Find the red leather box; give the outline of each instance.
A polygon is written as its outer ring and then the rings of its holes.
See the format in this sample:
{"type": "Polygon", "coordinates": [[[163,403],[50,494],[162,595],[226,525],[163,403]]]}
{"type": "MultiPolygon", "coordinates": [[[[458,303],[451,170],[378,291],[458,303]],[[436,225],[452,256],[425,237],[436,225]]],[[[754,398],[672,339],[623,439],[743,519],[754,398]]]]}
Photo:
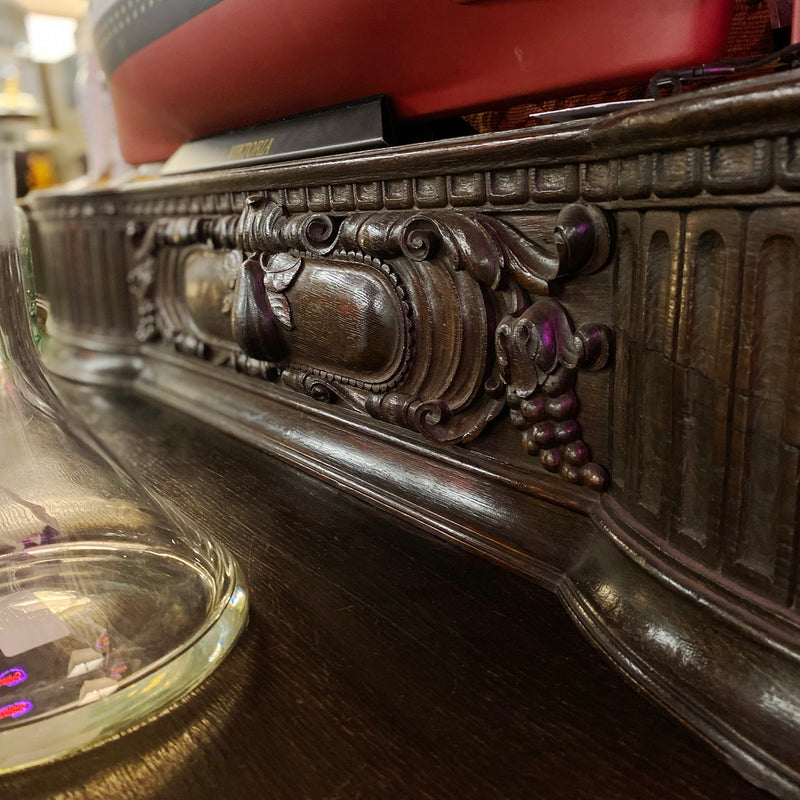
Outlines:
{"type": "Polygon", "coordinates": [[[111,87],[123,154],[131,164],[165,159],[186,140],[376,94],[388,94],[398,115],[405,118],[441,116],[547,96],[647,79],[659,69],[709,61],[723,52],[734,0],[476,0],[290,0],[117,0],[95,22],[95,41],[111,87]]]}

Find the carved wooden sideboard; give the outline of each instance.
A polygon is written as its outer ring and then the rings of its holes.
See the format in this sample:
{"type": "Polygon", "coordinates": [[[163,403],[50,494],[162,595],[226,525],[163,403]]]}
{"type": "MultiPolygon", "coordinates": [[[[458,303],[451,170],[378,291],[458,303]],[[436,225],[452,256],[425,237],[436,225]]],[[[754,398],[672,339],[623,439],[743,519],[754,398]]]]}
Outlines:
{"type": "Polygon", "coordinates": [[[42,293],[51,304],[46,361],[55,372],[81,380],[122,384],[178,408],[424,527],[522,572],[554,590],[581,629],[624,673],[709,741],[744,775],[781,796],[800,796],[800,616],[798,612],[800,432],[800,82],[789,72],[661,101],[599,120],[291,163],[38,194],[28,199],[42,293]]]}

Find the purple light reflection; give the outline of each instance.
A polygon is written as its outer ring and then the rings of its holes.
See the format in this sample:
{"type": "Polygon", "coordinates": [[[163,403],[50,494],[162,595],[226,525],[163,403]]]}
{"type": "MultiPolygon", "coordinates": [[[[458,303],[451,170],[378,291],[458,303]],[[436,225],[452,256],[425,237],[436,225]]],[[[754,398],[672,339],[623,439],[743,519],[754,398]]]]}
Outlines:
{"type": "Polygon", "coordinates": [[[25,670],[20,667],[13,667],[0,673],[0,688],[7,688],[15,686],[27,680],[28,676],[25,670]]]}
{"type": "Polygon", "coordinates": [[[29,700],[19,700],[1,707],[0,708],[0,720],[9,719],[15,719],[28,713],[33,709],[33,703],[29,700]]]}

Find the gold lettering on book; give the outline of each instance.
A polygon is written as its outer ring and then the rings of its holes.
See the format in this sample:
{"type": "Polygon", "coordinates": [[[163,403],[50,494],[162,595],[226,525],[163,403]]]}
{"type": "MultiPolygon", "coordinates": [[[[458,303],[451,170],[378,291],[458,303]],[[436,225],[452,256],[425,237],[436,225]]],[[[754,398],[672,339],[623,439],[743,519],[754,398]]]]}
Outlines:
{"type": "Polygon", "coordinates": [[[274,137],[270,137],[251,141],[234,145],[230,148],[228,155],[228,160],[237,160],[253,158],[268,155],[274,142],[274,137]]]}

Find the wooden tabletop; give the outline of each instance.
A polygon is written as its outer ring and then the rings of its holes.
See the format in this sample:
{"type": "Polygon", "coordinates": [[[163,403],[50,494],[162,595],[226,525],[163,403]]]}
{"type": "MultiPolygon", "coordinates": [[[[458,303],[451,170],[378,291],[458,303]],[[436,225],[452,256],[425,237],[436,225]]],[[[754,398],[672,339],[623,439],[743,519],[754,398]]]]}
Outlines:
{"type": "Polygon", "coordinates": [[[400,520],[176,412],[125,393],[59,384],[66,398],[140,480],[233,550],[244,568],[251,591],[251,621],[236,649],[210,678],[177,707],[155,721],[88,753],[0,780],[0,798],[138,800],[146,798],[365,800],[384,798],[511,798],[636,798],[758,798],[767,796],[741,779],[702,742],[628,685],[578,633],[554,596],[525,579],[448,544],[434,540],[400,520]]]}

